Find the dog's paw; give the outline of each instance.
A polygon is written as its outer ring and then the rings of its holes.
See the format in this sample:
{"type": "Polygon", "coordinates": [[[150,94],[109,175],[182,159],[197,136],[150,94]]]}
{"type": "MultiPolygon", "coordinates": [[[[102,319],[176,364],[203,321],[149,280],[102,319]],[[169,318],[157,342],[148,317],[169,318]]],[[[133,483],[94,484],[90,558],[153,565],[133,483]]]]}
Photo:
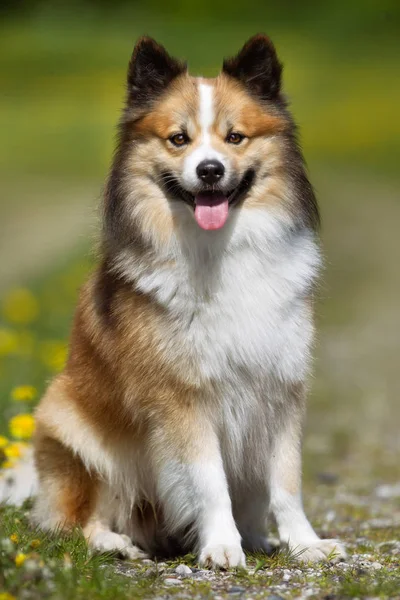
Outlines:
{"type": "Polygon", "coordinates": [[[237,567],[245,567],[246,565],[244,553],[240,544],[238,545],[208,545],[201,550],[199,558],[199,563],[203,566],[211,568],[220,568],[227,569],[237,567]]]}
{"type": "Polygon", "coordinates": [[[304,563],[311,562],[324,562],[322,561],[337,562],[346,558],[346,552],[343,545],[338,540],[332,539],[324,539],[305,545],[292,546],[291,549],[297,561],[304,563]]]}
{"type": "Polygon", "coordinates": [[[146,554],[137,547],[132,544],[131,540],[128,536],[119,534],[109,531],[101,531],[92,536],[89,541],[91,552],[95,554],[112,553],[117,553],[124,558],[132,560],[138,560],[148,558],[146,554]]]}

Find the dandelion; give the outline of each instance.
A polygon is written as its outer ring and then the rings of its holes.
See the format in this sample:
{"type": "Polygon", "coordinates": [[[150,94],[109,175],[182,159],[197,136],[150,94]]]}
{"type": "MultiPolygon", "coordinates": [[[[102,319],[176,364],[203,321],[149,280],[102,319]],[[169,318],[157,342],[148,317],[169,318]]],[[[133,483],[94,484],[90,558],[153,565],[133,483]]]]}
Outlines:
{"type": "Polygon", "coordinates": [[[0,435],[0,450],[4,449],[9,443],[9,440],[4,436],[0,435]]]}
{"type": "Polygon", "coordinates": [[[3,301],[2,311],[5,319],[12,323],[20,325],[31,323],[37,318],[39,311],[39,306],[37,300],[30,290],[23,288],[17,288],[10,291],[5,297],[3,301]]]}
{"type": "Polygon", "coordinates": [[[27,448],[26,444],[22,442],[10,442],[3,450],[4,455],[9,459],[14,459],[22,457],[25,452],[27,448]]]}
{"type": "Polygon", "coordinates": [[[13,401],[20,402],[29,402],[35,399],[37,392],[33,386],[29,385],[22,385],[16,387],[12,389],[11,393],[11,397],[13,401]]]}
{"type": "Polygon", "coordinates": [[[27,558],[27,555],[21,552],[18,552],[15,558],[15,564],[17,567],[21,567],[23,565],[27,558]]]}
{"type": "Polygon", "coordinates": [[[33,416],[29,414],[20,414],[13,417],[9,422],[9,429],[12,436],[17,439],[30,439],[34,433],[35,427],[35,421],[33,416]]]}
{"type": "Polygon", "coordinates": [[[17,600],[16,597],[7,592],[0,592],[0,600],[17,600]]]}
{"type": "Polygon", "coordinates": [[[17,534],[15,533],[11,535],[9,539],[14,543],[16,543],[16,545],[19,541],[19,538],[17,534]]]}
{"type": "Polygon", "coordinates": [[[32,539],[30,546],[31,544],[31,547],[36,549],[37,548],[40,546],[41,542],[41,540],[39,539],[34,539],[33,541],[32,539]]]}

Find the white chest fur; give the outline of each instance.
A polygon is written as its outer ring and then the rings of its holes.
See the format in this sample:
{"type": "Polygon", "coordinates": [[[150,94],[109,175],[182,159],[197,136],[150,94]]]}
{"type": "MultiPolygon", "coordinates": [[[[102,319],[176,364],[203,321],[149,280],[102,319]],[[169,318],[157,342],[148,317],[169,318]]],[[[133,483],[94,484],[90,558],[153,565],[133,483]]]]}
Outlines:
{"type": "Polygon", "coordinates": [[[148,265],[125,258],[123,262],[125,273],[135,277],[137,287],[143,292],[151,294],[169,313],[168,325],[163,333],[163,345],[170,356],[201,380],[225,381],[231,379],[233,384],[242,370],[256,377],[267,375],[289,382],[302,380],[308,368],[308,357],[313,329],[308,295],[320,265],[319,252],[312,233],[306,230],[294,231],[289,228],[286,220],[265,210],[257,211],[244,211],[233,225],[219,232],[204,232],[189,220],[161,262],[148,265]]]}

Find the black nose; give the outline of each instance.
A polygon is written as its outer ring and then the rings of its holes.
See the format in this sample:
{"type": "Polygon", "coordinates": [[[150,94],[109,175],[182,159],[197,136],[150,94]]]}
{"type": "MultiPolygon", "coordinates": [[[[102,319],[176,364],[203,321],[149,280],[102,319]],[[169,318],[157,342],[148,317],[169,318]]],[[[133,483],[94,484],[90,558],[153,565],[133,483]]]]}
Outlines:
{"type": "Polygon", "coordinates": [[[218,182],[224,175],[225,169],[222,163],[216,160],[203,160],[197,167],[196,171],[199,178],[205,183],[210,185],[218,182]]]}

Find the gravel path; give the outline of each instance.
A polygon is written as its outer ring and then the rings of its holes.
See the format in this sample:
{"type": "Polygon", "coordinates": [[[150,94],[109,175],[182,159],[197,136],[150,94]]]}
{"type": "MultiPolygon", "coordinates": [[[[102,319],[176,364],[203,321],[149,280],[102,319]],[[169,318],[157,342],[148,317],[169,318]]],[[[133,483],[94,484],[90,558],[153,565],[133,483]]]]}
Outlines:
{"type": "Polygon", "coordinates": [[[221,598],[269,598],[273,600],[292,598],[320,598],[326,600],[351,597],[368,598],[400,598],[400,484],[392,485],[382,485],[356,493],[350,492],[343,486],[338,486],[335,491],[328,485],[321,485],[312,499],[309,512],[320,534],[324,537],[338,536],[345,544],[349,555],[346,561],[321,565],[300,565],[284,554],[267,557],[249,557],[249,569],[244,573],[226,572],[217,572],[196,568],[191,561],[175,563],[145,561],[145,565],[134,566],[121,562],[116,567],[117,572],[136,581],[146,578],[154,582],[153,598],[202,598],[206,597],[221,598]]]}

